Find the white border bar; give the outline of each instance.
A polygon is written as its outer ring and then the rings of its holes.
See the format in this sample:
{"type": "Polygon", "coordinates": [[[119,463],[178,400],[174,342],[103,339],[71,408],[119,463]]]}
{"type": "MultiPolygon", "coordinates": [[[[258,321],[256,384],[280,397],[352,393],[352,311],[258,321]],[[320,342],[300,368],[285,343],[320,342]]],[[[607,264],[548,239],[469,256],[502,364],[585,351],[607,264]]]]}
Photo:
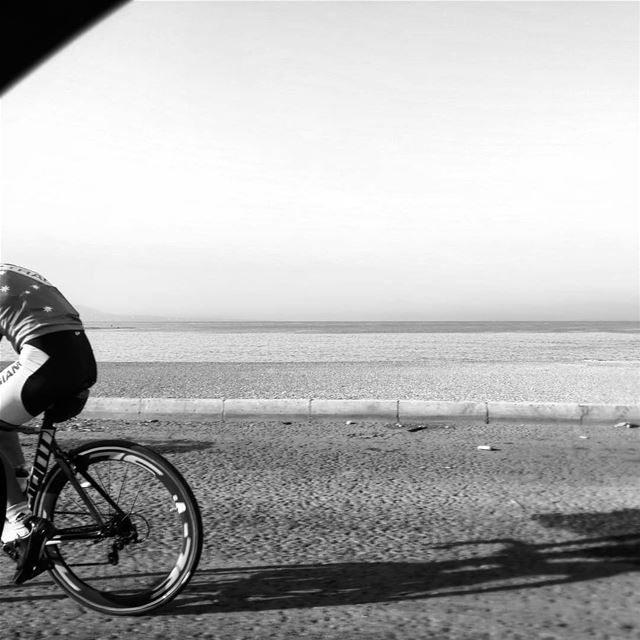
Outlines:
{"type": "Polygon", "coordinates": [[[640,405],[572,403],[498,402],[476,402],[366,399],[201,399],[179,398],[120,398],[90,397],[81,415],[87,418],[116,419],[139,418],[204,419],[217,421],[252,418],[333,419],[347,418],[381,420],[393,420],[397,422],[456,420],[490,423],[502,421],[517,422],[568,422],[577,423],[620,422],[640,423],[640,405]]]}

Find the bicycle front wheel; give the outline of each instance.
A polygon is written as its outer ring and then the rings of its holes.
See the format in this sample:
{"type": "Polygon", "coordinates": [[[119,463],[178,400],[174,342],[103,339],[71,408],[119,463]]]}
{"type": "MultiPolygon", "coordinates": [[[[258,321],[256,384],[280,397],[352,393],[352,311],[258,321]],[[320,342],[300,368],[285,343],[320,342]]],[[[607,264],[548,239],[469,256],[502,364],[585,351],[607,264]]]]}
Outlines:
{"type": "Polygon", "coordinates": [[[45,547],[51,562],[50,575],[73,598],[85,606],[106,614],[135,615],[147,613],[169,602],[184,588],[196,570],[202,547],[202,524],[199,509],[192,491],[180,474],[166,459],[147,448],[130,442],[113,440],[90,443],[75,450],[70,457],[80,492],[59,464],[51,469],[36,500],[35,512],[53,523],[57,532],[45,547]]]}

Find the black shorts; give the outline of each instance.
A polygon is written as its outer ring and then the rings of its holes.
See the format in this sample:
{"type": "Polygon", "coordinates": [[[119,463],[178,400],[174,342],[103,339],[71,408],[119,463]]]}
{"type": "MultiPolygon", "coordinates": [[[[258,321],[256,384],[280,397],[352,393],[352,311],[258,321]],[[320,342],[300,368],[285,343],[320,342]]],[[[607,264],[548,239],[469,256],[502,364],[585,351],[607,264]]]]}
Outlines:
{"type": "Polygon", "coordinates": [[[23,424],[49,407],[58,400],[75,394],[90,387],[95,383],[97,375],[96,363],[90,343],[82,330],[75,331],[71,330],[52,333],[27,341],[21,349],[19,359],[0,373],[0,419],[12,424],[23,424]]]}

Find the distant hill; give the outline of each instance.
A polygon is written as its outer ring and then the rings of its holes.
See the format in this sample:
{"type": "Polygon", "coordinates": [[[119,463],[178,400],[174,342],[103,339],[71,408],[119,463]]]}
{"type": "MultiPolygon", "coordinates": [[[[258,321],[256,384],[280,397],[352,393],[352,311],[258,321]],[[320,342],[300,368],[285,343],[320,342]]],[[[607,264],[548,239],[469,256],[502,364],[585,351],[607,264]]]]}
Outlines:
{"type": "Polygon", "coordinates": [[[151,315],[120,314],[105,312],[101,310],[82,305],[74,305],[77,310],[80,314],[83,323],[100,322],[159,322],[172,320],[169,318],[151,315]]]}

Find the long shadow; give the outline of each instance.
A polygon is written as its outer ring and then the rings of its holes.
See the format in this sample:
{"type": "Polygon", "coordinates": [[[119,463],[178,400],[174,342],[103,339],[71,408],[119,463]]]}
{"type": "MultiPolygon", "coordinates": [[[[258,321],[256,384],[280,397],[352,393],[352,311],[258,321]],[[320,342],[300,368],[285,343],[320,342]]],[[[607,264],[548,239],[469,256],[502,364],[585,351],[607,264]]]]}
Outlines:
{"type": "Polygon", "coordinates": [[[605,535],[567,540],[558,543],[532,544],[516,539],[475,539],[442,545],[435,548],[454,557],[428,562],[374,562],[243,567],[199,572],[183,595],[157,615],[195,614],[213,611],[255,611],[429,599],[438,597],[517,590],[592,580],[640,570],[640,510],[623,510],[609,513],[555,514],[537,514],[532,517],[544,526],[568,528],[571,532],[594,531],[601,528],[614,529],[616,524],[638,532],[605,535]],[[482,554],[483,546],[491,547],[482,554]],[[468,553],[463,552],[462,547],[468,547],[468,553]]]}
{"type": "Polygon", "coordinates": [[[186,440],[163,440],[165,441],[138,439],[140,443],[152,449],[158,453],[162,454],[183,453],[210,449],[214,446],[214,442],[186,440]]]}
{"type": "MultiPolygon", "coordinates": [[[[592,580],[640,570],[640,509],[600,513],[559,514],[555,513],[534,514],[531,518],[545,527],[565,529],[579,536],[558,542],[535,544],[512,538],[470,539],[426,548],[434,560],[421,562],[350,562],[326,564],[301,564],[232,568],[199,571],[183,594],[155,615],[189,615],[214,611],[224,612],[338,606],[371,603],[416,600],[542,587],[592,580]]],[[[64,594],[57,590],[34,594],[30,589],[20,595],[12,585],[0,590],[13,592],[0,595],[2,602],[64,598],[64,594]]],[[[39,591],[49,579],[38,579],[29,585],[39,591]]]]}
{"type": "MultiPolygon", "coordinates": [[[[167,454],[182,453],[201,451],[212,448],[215,443],[208,441],[197,441],[185,439],[157,440],[145,438],[135,438],[136,443],[146,446],[163,455],[167,454]]],[[[62,443],[64,450],[70,450],[87,443],[87,439],[66,438],[62,443]]],[[[109,434],[94,438],[96,440],[105,439],[109,439],[109,434]]]]}

